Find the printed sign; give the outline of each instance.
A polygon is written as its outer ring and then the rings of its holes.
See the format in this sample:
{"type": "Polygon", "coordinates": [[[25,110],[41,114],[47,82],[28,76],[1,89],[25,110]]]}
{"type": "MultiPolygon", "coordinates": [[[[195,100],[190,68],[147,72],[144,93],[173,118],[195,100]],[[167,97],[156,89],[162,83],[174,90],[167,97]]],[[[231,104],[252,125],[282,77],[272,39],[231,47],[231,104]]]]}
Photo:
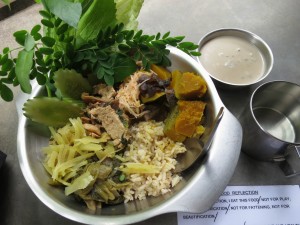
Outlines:
{"type": "Polygon", "coordinates": [[[300,225],[300,186],[296,185],[279,185],[275,186],[228,186],[215,204],[206,212],[201,214],[181,213],[177,213],[178,221],[178,225],[300,225]]]}

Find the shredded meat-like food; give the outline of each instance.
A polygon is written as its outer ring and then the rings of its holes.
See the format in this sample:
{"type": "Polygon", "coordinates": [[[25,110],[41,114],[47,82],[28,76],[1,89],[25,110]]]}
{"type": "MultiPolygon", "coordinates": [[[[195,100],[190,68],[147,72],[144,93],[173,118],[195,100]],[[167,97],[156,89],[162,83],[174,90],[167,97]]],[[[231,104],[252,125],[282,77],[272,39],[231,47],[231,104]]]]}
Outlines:
{"type": "Polygon", "coordinates": [[[144,107],[141,103],[139,99],[139,92],[140,94],[139,88],[138,81],[141,76],[147,72],[138,71],[131,76],[130,77],[128,81],[121,84],[120,88],[117,93],[116,98],[119,102],[119,107],[132,115],[136,118],[140,117],[144,107]]]}

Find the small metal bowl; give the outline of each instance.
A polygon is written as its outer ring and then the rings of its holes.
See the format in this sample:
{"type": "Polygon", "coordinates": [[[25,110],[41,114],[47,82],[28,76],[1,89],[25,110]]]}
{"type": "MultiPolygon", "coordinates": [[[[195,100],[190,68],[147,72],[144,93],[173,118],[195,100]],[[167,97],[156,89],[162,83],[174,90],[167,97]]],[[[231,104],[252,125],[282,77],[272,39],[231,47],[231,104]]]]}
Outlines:
{"type": "MultiPolygon", "coordinates": [[[[268,76],[272,69],[273,65],[273,55],[271,50],[267,43],[261,38],[255,34],[251,32],[245,30],[239,29],[228,28],[226,29],[221,29],[215,30],[207,34],[199,41],[199,45],[198,49],[200,53],[204,48],[204,46],[214,39],[222,37],[232,37],[238,40],[245,41],[249,43],[250,45],[254,45],[260,54],[262,59],[262,63],[265,65],[260,74],[260,75],[248,82],[246,81],[242,83],[234,82],[221,78],[215,74],[213,74],[203,62],[201,59],[205,53],[202,53],[202,56],[197,57],[197,60],[204,69],[208,72],[215,83],[218,87],[226,89],[235,89],[248,86],[257,83],[261,81],[268,76]]],[[[214,55],[215,58],[219,57],[222,53],[218,53],[219,55],[214,55]]],[[[225,66],[224,64],[220,66],[225,66]]],[[[228,55],[225,57],[229,57],[228,55]]]]}

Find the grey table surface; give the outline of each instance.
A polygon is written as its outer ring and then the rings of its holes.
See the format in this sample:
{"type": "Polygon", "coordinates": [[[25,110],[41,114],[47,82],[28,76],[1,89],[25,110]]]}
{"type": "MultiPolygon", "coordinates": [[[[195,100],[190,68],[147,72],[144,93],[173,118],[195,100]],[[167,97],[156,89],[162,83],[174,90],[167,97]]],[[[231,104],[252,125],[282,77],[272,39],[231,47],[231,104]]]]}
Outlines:
{"type": "MultiPolygon", "coordinates": [[[[276,0],[249,0],[245,1],[235,0],[163,0],[146,0],[139,16],[139,26],[148,34],[170,31],[172,35],[184,35],[188,41],[198,42],[202,36],[213,30],[221,28],[239,28],[249,30],[263,38],[270,46],[274,55],[274,67],[269,76],[259,84],[273,80],[285,80],[299,84],[300,43],[299,39],[300,35],[300,0],[288,0],[284,1],[276,0]]],[[[17,152],[17,133],[18,119],[15,100],[9,104],[0,99],[0,149],[7,154],[6,162],[0,172],[0,225],[36,224],[77,224],[55,213],[40,202],[30,189],[22,175],[18,161],[17,152]]],[[[271,185],[300,184],[300,176],[286,178],[278,167],[274,163],[258,161],[250,158],[242,152],[234,174],[228,185],[271,185]]],[[[17,45],[13,42],[12,33],[17,30],[30,29],[41,20],[38,12],[40,5],[34,5],[0,22],[0,49],[9,46],[13,47],[17,45]]],[[[251,94],[257,85],[237,91],[218,90],[222,100],[228,109],[237,117],[248,102],[251,94]]],[[[149,219],[137,224],[162,224],[169,225],[177,224],[177,218],[176,213],[170,213],[149,219]]],[[[15,99],[21,94],[18,89],[14,89],[15,99]]]]}

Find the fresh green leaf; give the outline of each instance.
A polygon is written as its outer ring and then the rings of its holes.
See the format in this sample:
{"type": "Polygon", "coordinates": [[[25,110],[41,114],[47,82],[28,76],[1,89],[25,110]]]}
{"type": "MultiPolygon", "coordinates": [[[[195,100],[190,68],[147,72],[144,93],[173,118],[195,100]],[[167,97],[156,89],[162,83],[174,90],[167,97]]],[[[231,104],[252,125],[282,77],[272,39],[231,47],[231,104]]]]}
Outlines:
{"type": "Polygon", "coordinates": [[[125,24],[125,29],[130,30],[136,30],[138,26],[138,23],[137,18],[140,12],[140,10],[143,4],[144,0],[115,0],[117,12],[116,10],[116,18],[118,23],[122,23],[125,24]]]}
{"type": "Polygon", "coordinates": [[[37,34],[33,34],[35,35],[33,36],[35,41],[37,41],[41,39],[42,37],[43,36],[39,33],[35,33],[37,34]]]}
{"type": "Polygon", "coordinates": [[[29,34],[27,33],[25,40],[24,46],[26,51],[29,51],[33,49],[35,45],[35,41],[33,37],[29,34]]]}
{"type": "Polygon", "coordinates": [[[47,80],[47,78],[41,73],[37,72],[36,77],[36,79],[39,85],[45,85],[45,84],[47,80]]]}
{"type": "Polygon", "coordinates": [[[53,47],[55,44],[55,39],[50,37],[49,37],[45,36],[47,37],[42,37],[41,40],[44,45],[48,47],[53,47]]]}
{"type": "Polygon", "coordinates": [[[114,82],[120,82],[124,80],[127,77],[135,72],[137,68],[135,61],[128,57],[125,58],[125,57],[118,55],[115,60],[114,63],[113,68],[115,76],[114,82]]]}
{"type": "Polygon", "coordinates": [[[104,79],[105,83],[109,86],[113,86],[114,84],[114,77],[113,76],[108,74],[104,74],[104,79]]]}
{"type": "Polygon", "coordinates": [[[3,50],[3,54],[8,54],[10,50],[9,47],[5,47],[3,50]]]}
{"type": "Polygon", "coordinates": [[[59,27],[58,28],[56,32],[57,35],[60,35],[64,33],[68,30],[69,26],[69,25],[65,23],[63,24],[59,27]]]}
{"type": "Polygon", "coordinates": [[[114,0],[96,0],[98,1],[93,1],[93,2],[84,15],[83,15],[78,24],[77,35],[77,39],[78,37],[81,39],[87,42],[87,41],[92,40],[97,37],[97,33],[98,34],[100,30],[103,30],[110,26],[114,26],[117,22],[116,17],[116,10],[114,0]],[[98,16],[101,15],[100,17],[98,16]]]}
{"type": "Polygon", "coordinates": [[[23,46],[24,46],[25,41],[27,32],[26,30],[21,30],[16,32],[12,35],[15,37],[16,42],[23,46]]]}
{"type": "Polygon", "coordinates": [[[45,55],[50,55],[54,53],[54,50],[51,48],[45,47],[41,47],[40,49],[39,47],[39,52],[45,55]]]}
{"type": "Polygon", "coordinates": [[[56,98],[46,97],[38,97],[28,100],[24,105],[23,109],[24,111],[24,115],[34,121],[43,124],[47,126],[57,127],[61,127],[65,125],[69,120],[69,118],[75,118],[80,116],[81,111],[81,107],[71,102],[66,101],[62,101],[56,98]]]}
{"type": "Polygon", "coordinates": [[[66,23],[75,28],[77,27],[80,17],[82,13],[82,8],[80,3],[75,3],[65,0],[54,1],[52,0],[43,0],[43,2],[47,9],[56,16],[58,17],[66,23]]]}
{"type": "Polygon", "coordinates": [[[0,76],[7,76],[7,71],[0,71],[0,76]]]}
{"type": "Polygon", "coordinates": [[[62,22],[63,21],[59,18],[56,18],[54,25],[56,27],[58,27],[62,22]]]}
{"type": "Polygon", "coordinates": [[[2,99],[8,102],[12,101],[13,99],[13,93],[11,89],[9,87],[2,83],[0,83],[0,94],[2,99]]]}
{"type": "Polygon", "coordinates": [[[2,0],[3,3],[9,7],[9,9],[11,9],[10,0],[2,0]]]}
{"type": "Polygon", "coordinates": [[[35,25],[32,29],[30,33],[32,36],[36,35],[41,29],[41,25],[35,25]]]}
{"type": "Polygon", "coordinates": [[[92,87],[91,86],[85,78],[74,70],[63,70],[61,69],[54,73],[54,77],[53,78],[55,82],[54,84],[55,86],[60,92],[63,98],[64,97],[76,99],[81,99],[81,94],[84,92],[88,92],[88,93],[92,91],[92,87]]]}
{"type": "Polygon", "coordinates": [[[46,19],[42,19],[41,22],[43,25],[49,28],[54,28],[54,25],[50,20],[46,19]]]}
{"type": "Polygon", "coordinates": [[[1,82],[8,84],[12,84],[13,81],[7,78],[3,78],[2,77],[1,82]]]}
{"type": "Polygon", "coordinates": [[[51,19],[51,17],[52,17],[50,13],[45,10],[40,10],[39,13],[41,16],[47,19],[51,19]]]}
{"type": "Polygon", "coordinates": [[[3,72],[7,72],[11,70],[13,66],[13,61],[10,59],[6,59],[8,60],[4,63],[6,64],[3,64],[1,69],[3,72]]]}
{"type": "Polygon", "coordinates": [[[16,62],[15,71],[17,79],[21,86],[22,91],[26,93],[31,93],[32,88],[30,83],[30,79],[29,77],[33,62],[33,54],[34,56],[33,50],[28,51],[24,50],[23,50],[19,52],[18,57],[16,62]]]}

